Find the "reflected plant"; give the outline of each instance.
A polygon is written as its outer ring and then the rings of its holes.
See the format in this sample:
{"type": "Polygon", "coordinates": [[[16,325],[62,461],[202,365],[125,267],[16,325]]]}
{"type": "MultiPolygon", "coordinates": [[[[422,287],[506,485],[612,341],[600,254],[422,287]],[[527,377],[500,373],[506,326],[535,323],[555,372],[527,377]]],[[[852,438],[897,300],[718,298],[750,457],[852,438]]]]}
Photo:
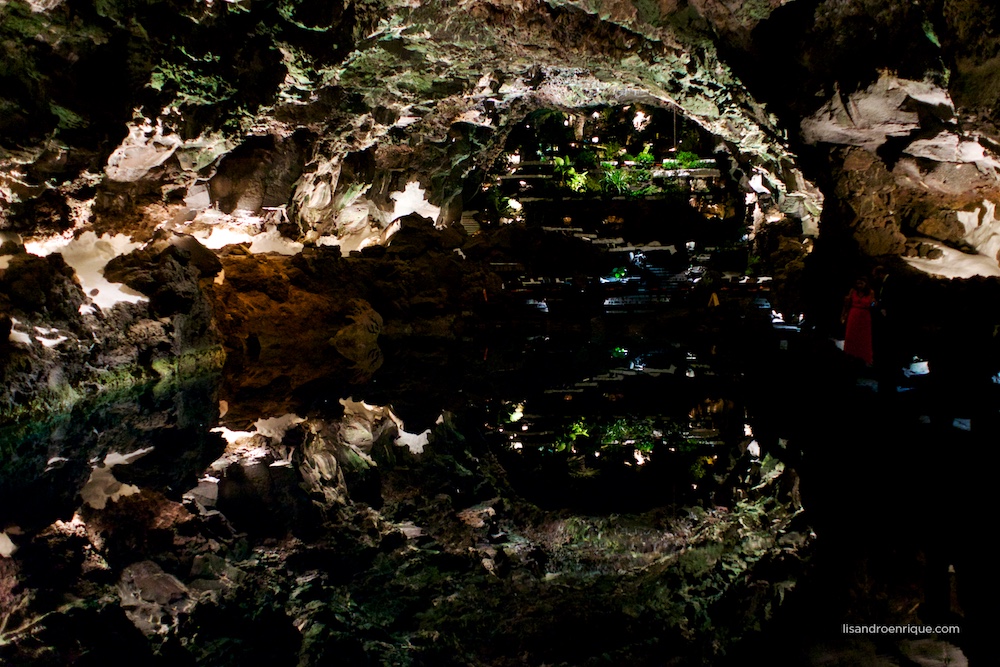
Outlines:
{"type": "MultiPolygon", "coordinates": [[[[657,435],[652,418],[645,418],[632,419],[620,418],[602,427],[603,433],[600,438],[601,445],[613,445],[632,446],[643,452],[649,452],[653,449],[657,435]]],[[[658,435],[662,438],[662,431],[658,435]]]]}

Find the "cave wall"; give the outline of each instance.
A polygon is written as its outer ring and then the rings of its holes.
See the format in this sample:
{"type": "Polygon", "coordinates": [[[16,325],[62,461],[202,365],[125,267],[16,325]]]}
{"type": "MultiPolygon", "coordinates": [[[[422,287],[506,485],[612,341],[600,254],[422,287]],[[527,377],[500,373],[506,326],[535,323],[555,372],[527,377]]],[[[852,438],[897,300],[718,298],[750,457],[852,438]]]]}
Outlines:
{"type": "MultiPolygon", "coordinates": [[[[535,592],[538,551],[526,548],[505,564],[481,515],[523,519],[492,499],[505,493],[486,457],[475,459],[439,410],[449,387],[436,370],[448,357],[431,355],[389,376],[413,395],[440,382],[397,410],[418,433],[352,402],[313,422],[292,424],[287,447],[254,421],[343,396],[383,364],[381,346],[407,336],[455,342],[501,297],[500,276],[479,267],[530,242],[511,230],[499,249],[478,246],[459,230],[464,191],[491,168],[513,126],[538,108],[571,112],[638,103],[680,112],[728,146],[754,222],[756,251],[774,277],[776,304],[818,317],[834,315],[851,277],[883,262],[903,281],[901,330],[935,350],[959,385],[976,381],[962,359],[996,347],[1000,182],[998,10],[984,0],[555,0],[385,1],[0,0],[0,509],[0,528],[25,548],[18,561],[0,557],[0,596],[18,640],[11,656],[43,659],[60,640],[59,619],[112,630],[135,659],[178,656],[196,663],[235,635],[228,622],[279,635],[274,652],[321,665],[325,646],[363,657],[354,629],[368,627],[378,647],[386,621],[364,606],[339,617],[311,604],[312,596],[350,603],[345,581],[375,562],[403,572],[400,580],[376,571],[365,578],[411,591],[406,567],[476,572],[465,592],[495,584],[479,565],[519,573],[509,596],[535,592]],[[382,501],[372,488],[374,458],[396,474],[389,489],[476,558],[472,568],[456,551],[399,555],[397,546],[413,538],[348,498],[382,501]],[[291,525],[292,540],[309,540],[321,522],[338,525],[315,544],[252,552],[246,541],[274,539],[291,525]],[[948,281],[932,277],[936,261],[975,257],[981,275],[948,281]],[[33,620],[66,595],[110,604],[64,608],[32,635],[33,620]],[[418,462],[399,444],[419,441],[432,432],[442,451],[418,462]],[[305,641],[279,609],[286,601],[308,631],[305,641]],[[208,629],[205,645],[181,648],[179,636],[208,629]],[[194,513],[183,492],[228,511],[194,513]],[[348,574],[317,574],[319,561],[334,563],[348,574]],[[233,430],[205,432],[222,415],[233,430]],[[197,476],[220,460],[215,481],[197,476]],[[423,503],[423,478],[438,485],[423,503]],[[306,472],[302,489],[289,464],[306,472]],[[455,511],[482,504],[458,522],[455,511]]],[[[798,561],[799,525],[778,543],[735,513],[690,541],[685,571],[710,589],[717,537],[733,526],[798,561]]],[[[681,607],[656,571],[632,593],[661,618],[712,618],[681,607]]],[[[750,600],[769,606],[786,591],[773,581],[742,594],[739,579],[722,613],[731,617],[750,600]]],[[[417,600],[428,610],[461,588],[445,577],[422,588],[417,600]]],[[[795,515],[787,493],[768,490],[757,501],[789,526],[795,515]]],[[[743,545],[729,571],[753,574],[754,549],[743,545]]],[[[404,636],[430,642],[436,616],[404,636]]],[[[269,648],[253,642],[233,650],[233,661],[269,648]]],[[[683,650],[692,637],[685,628],[669,641],[683,650]]],[[[71,645],[64,655],[107,648],[71,645]]]]}

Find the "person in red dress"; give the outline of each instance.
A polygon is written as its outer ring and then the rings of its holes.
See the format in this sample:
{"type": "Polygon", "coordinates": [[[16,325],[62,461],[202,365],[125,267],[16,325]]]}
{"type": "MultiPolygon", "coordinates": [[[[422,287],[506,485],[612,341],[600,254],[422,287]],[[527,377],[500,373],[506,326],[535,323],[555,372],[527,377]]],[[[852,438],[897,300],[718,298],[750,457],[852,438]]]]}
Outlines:
{"type": "Polygon", "coordinates": [[[858,277],[854,287],[845,298],[841,321],[846,325],[844,350],[847,354],[862,360],[867,365],[872,365],[873,359],[872,330],[872,317],[871,310],[876,304],[875,295],[866,277],[858,277]]]}

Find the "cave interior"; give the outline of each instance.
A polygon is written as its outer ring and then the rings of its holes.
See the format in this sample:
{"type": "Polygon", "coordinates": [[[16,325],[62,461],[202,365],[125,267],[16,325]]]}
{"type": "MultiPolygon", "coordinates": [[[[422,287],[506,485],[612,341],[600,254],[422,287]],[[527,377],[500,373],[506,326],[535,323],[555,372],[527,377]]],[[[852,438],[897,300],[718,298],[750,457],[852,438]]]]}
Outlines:
{"type": "Polygon", "coordinates": [[[1000,410],[1000,15],[985,0],[463,0],[100,0],[0,0],[0,663],[14,665],[311,665],[928,667],[994,664],[989,623],[999,591],[985,532],[1000,410]],[[860,277],[870,284],[873,303],[850,303],[860,277]]]}

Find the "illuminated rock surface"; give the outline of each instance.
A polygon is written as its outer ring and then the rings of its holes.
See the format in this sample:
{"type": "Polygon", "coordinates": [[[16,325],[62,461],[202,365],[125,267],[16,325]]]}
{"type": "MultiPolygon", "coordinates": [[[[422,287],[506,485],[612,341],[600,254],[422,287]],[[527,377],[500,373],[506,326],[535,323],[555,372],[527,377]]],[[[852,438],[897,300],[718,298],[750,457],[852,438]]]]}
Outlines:
{"type": "Polygon", "coordinates": [[[978,540],[1000,405],[1000,269],[997,9],[983,0],[800,0],[361,2],[101,2],[0,0],[0,662],[15,664],[493,665],[986,664],[986,613],[998,591],[978,540]],[[875,368],[855,366],[838,349],[840,304],[856,276],[887,269],[876,320],[875,368]],[[841,624],[948,622],[962,626],[960,637],[847,638],[841,624]]]}

